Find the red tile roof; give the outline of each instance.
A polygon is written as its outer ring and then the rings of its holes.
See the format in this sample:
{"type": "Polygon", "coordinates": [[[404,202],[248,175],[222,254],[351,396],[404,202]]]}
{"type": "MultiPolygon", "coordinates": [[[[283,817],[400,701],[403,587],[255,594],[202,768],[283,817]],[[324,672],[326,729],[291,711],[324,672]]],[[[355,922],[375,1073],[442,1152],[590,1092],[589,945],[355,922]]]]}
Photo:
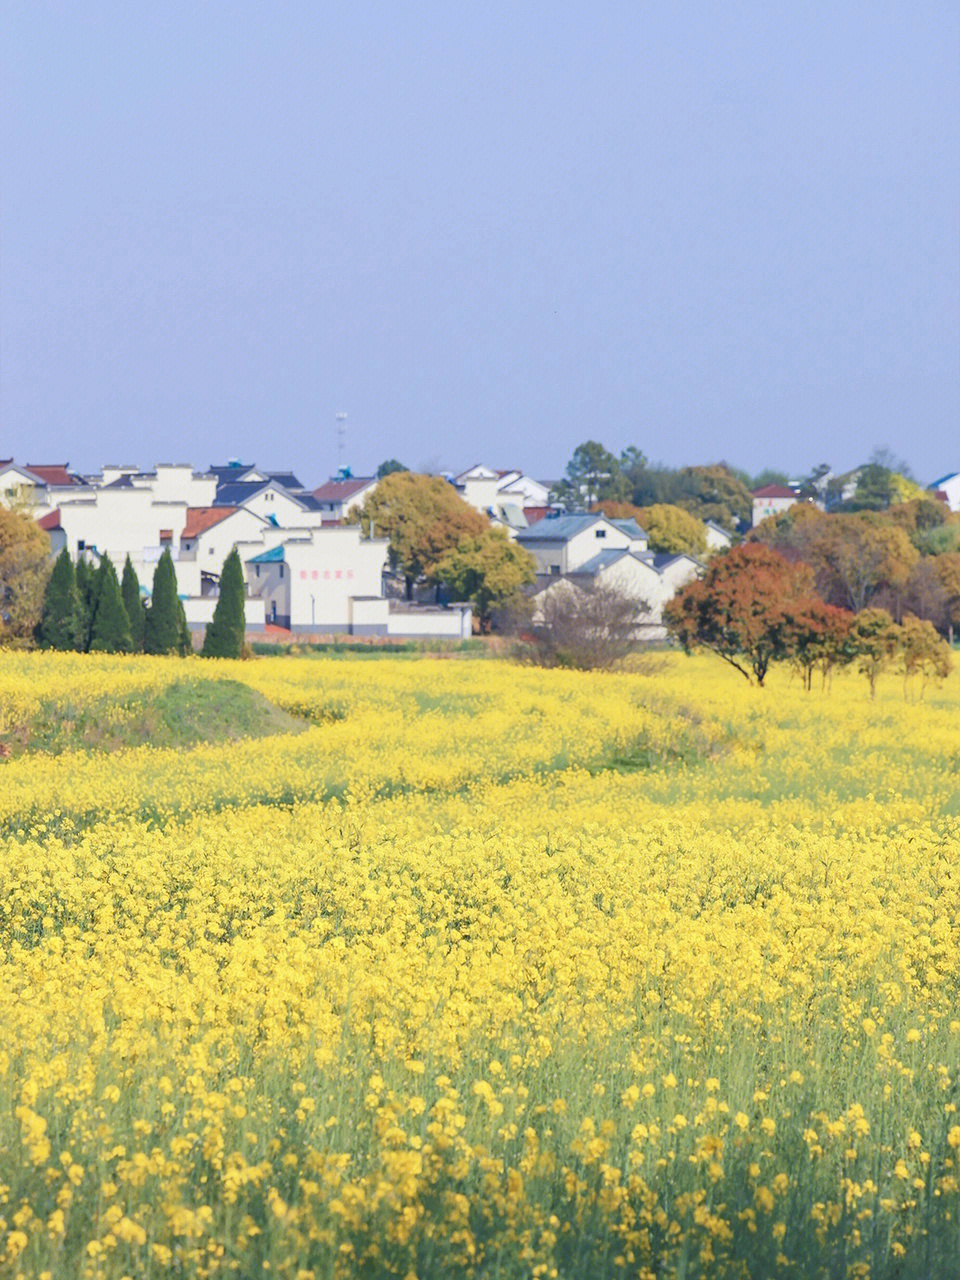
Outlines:
{"type": "Polygon", "coordinates": [[[232,506],[228,507],[187,507],[185,526],[181,535],[181,539],[195,537],[235,513],[239,508],[232,506]]]}
{"type": "Polygon", "coordinates": [[[529,525],[537,522],[545,518],[553,512],[554,508],[550,506],[524,506],[523,511],[529,525]]]}
{"type": "Polygon", "coordinates": [[[367,477],[354,477],[342,480],[332,479],[314,490],[312,496],[319,501],[334,501],[347,499],[374,482],[376,477],[369,476],[367,477]]]}
{"type": "Polygon", "coordinates": [[[77,479],[68,471],[69,464],[59,464],[41,465],[27,464],[27,470],[38,476],[48,485],[63,486],[71,486],[78,483],[77,479]]]}
{"type": "Polygon", "coordinates": [[[797,498],[796,492],[792,489],[779,484],[768,484],[752,491],[752,497],[757,498],[797,498]]]}
{"type": "Polygon", "coordinates": [[[41,529],[49,532],[61,528],[60,509],[57,508],[38,520],[37,523],[41,529]]]}

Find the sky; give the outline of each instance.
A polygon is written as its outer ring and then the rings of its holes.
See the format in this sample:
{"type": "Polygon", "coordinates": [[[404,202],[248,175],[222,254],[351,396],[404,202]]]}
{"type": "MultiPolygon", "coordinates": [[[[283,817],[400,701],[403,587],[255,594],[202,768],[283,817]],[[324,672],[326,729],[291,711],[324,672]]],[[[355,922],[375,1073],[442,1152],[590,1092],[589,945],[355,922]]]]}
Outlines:
{"type": "Polygon", "coordinates": [[[925,482],[960,467],[960,10],[955,0],[750,0],[506,3],[169,0],[154,4],[4,0],[0,19],[0,457],[96,469],[103,463],[190,461],[201,467],[235,457],[319,483],[343,461],[361,475],[391,456],[414,468],[461,470],[478,461],[554,479],[580,441],[597,438],[615,451],[631,444],[672,465],[725,459],[754,473],[767,466],[801,475],[822,461],[844,470],[886,445],[925,482]],[[341,456],[336,413],[348,413],[341,456]]]}

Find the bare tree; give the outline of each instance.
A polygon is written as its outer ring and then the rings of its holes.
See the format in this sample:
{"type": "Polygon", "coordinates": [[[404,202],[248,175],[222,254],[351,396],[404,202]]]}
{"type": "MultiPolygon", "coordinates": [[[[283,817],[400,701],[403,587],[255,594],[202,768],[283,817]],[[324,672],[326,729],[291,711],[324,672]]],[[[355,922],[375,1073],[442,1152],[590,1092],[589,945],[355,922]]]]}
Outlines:
{"type": "Polygon", "coordinates": [[[525,653],[529,660],[543,666],[560,666],[581,669],[611,668],[637,646],[642,618],[649,608],[644,602],[611,586],[598,583],[582,587],[565,580],[557,583],[543,595],[539,608],[535,611],[529,632],[525,653]]]}

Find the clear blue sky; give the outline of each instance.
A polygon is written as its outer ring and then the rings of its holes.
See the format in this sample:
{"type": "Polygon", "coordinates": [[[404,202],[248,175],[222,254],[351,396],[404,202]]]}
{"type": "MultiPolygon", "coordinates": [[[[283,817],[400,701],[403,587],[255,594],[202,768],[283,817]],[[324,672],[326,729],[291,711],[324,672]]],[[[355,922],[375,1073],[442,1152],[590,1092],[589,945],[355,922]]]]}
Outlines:
{"type": "Polygon", "coordinates": [[[923,480],[960,467],[960,7],[955,0],[751,0],[629,0],[625,3],[283,2],[5,0],[1,12],[0,454],[35,462],[220,461],[233,454],[264,466],[290,464],[315,483],[336,466],[335,411],[349,411],[348,459],[359,472],[394,454],[409,465],[462,468],[477,460],[557,475],[577,442],[594,436],[617,450],[630,442],[671,463],[725,459],[748,468],[854,465],[881,444],[906,457],[923,480]]]}

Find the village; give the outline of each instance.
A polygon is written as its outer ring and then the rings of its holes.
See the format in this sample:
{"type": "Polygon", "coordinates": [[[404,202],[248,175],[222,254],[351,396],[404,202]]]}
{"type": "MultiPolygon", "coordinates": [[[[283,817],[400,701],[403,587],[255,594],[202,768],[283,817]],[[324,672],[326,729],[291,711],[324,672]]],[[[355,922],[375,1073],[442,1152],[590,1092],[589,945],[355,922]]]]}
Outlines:
{"type": "MultiPolygon", "coordinates": [[[[269,471],[234,460],[201,471],[186,463],[159,463],[151,469],[111,465],[85,475],[64,464],[22,464],[10,459],[0,462],[0,502],[25,506],[50,539],[51,555],[67,552],[96,566],[105,555],[118,567],[128,558],[147,597],[155,568],[165,551],[172,557],[187,626],[199,643],[214,614],[225,557],[236,547],[244,569],[246,632],[253,636],[342,636],[455,641],[471,636],[475,622],[472,601],[451,599],[444,590],[421,582],[405,594],[401,575],[391,566],[388,539],[356,517],[381,480],[377,475],[354,476],[346,467],[317,487],[309,488],[291,471],[269,471]]],[[[558,586],[583,588],[602,583],[637,601],[637,637],[663,638],[662,609],[678,590],[700,574],[706,557],[729,548],[741,533],[807,499],[824,506],[816,493],[804,495],[801,484],[765,484],[752,491],[750,517],[741,530],[731,521],[704,520],[699,551],[660,550],[634,517],[621,518],[598,509],[584,483],[571,499],[569,484],[538,480],[518,469],[498,470],[478,463],[459,474],[443,476],[461,500],[533,557],[536,577],[529,590],[535,612],[558,586]]],[[[960,510],[960,473],[950,473],[931,484],[929,494],[952,511],[960,510]]],[[[851,496],[840,484],[839,499],[851,496]]]]}

